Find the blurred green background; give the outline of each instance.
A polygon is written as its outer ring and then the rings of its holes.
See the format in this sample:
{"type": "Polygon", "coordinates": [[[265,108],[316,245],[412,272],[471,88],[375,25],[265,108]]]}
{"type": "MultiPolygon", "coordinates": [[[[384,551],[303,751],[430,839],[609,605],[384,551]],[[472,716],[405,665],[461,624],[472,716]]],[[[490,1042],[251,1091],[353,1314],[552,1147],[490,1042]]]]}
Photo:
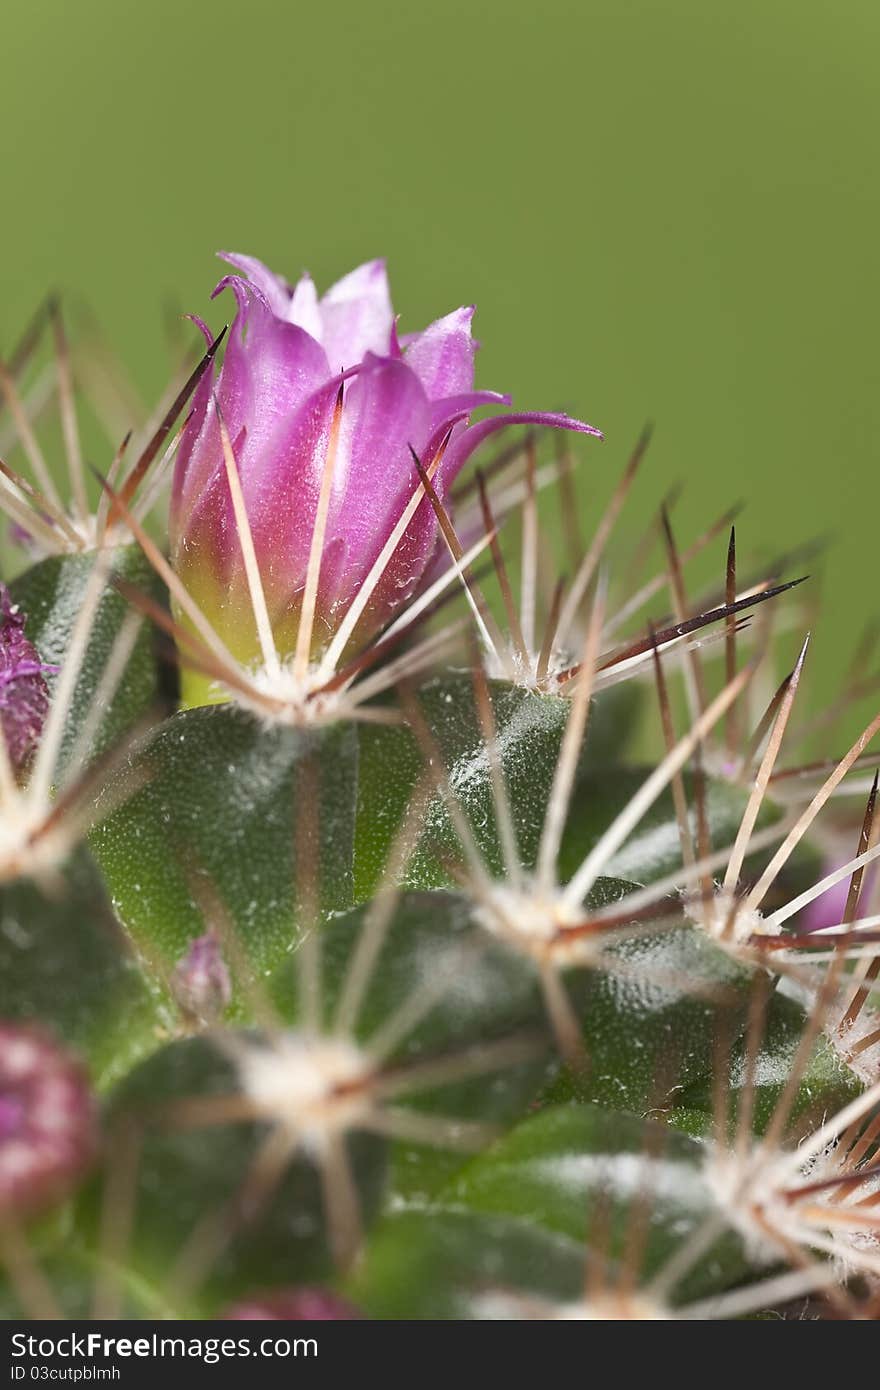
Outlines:
{"type": "Polygon", "coordinates": [[[590,478],[611,478],[646,417],[658,427],[633,517],[644,516],[675,478],[686,483],[676,523],[689,536],[738,496],[748,499],[739,544],[767,553],[817,532],[835,533],[824,567],[825,607],[814,648],[813,701],[829,694],[876,598],[877,458],[876,325],[880,199],[876,168],[880,9],[874,0],[664,0],[411,4],[303,4],[104,0],[12,2],[3,17],[2,158],[4,274],[0,349],[8,347],[47,287],[89,300],[148,398],[159,392],[169,362],[165,324],[169,306],[203,311],[221,267],[211,258],[218,247],[253,252],[292,277],[306,265],[323,285],[366,257],[386,254],[405,330],[464,302],[477,301],[481,384],[510,390],[522,406],[565,406],[605,428],[608,444],[585,449],[583,499],[591,504],[590,478]]]}

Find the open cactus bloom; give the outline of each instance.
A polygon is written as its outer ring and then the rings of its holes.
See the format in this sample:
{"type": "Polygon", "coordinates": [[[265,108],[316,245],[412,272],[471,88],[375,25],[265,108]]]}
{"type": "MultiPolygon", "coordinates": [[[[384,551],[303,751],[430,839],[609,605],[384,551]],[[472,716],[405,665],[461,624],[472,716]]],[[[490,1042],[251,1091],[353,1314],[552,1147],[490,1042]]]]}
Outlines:
{"type": "MultiPolygon", "coordinates": [[[[599,430],[562,414],[500,412],[472,425],[472,411],[506,404],[508,397],[474,388],[473,308],[460,308],[415,334],[399,339],[383,262],[371,262],[353,271],[319,298],[308,275],[292,288],[252,257],[225,256],[239,273],[225,277],[214,292],[232,291],[237,309],[218,380],[204,377],[177,456],[170,521],[171,558],[180,581],[227,651],[265,695],[299,703],[326,684],[423,592],[445,550],[432,501],[445,503],[456,476],[485,438],[511,424],[524,423],[599,435],[599,430]]],[[[184,693],[189,704],[228,696],[216,682],[187,675],[184,693]]],[[[192,614],[178,602],[177,617],[192,629],[192,614]]]]}
{"type": "Polygon", "coordinates": [[[617,523],[648,438],[644,434],[581,537],[570,455],[594,429],[566,415],[508,414],[506,398],[474,388],[471,309],[459,309],[417,334],[398,335],[382,263],[365,264],[320,297],[307,276],[292,287],[255,261],[235,255],[217,291],[236,306],[232,325],[189,363],[126,466],[89,478],[74,434],[72,366],[56,314],[50,388],[69,462],[67,483],[40,450],[43,407],[19,352],[0,371],[16,473],[2,458],[0,500],[36,562],[0,589],[0,1300],[13,1316],[95,1318],[668,1320],[793,1313],[876,1319],[880,1253],[880,713],[854,732],[835,722],[874,683],[862,652],[842,699],[810,721],[806,695],[824,636],[805,640],[800,606],[784,597],[791,558],[750,571],[727,514],[678,546],[670,502],[641,538],[621,538],[617,523]],[[484,439],[519,421],[484,468],[462,473],[484,439]],[[153,627],[176,642],[183,698],[165,670],[153,627]],[[145,521],[166,480],[172,484],[168,535],[145,521]],[[714,561],[705,589],[693,589],[693,559],[714,561]],[[556,431],[553,459],[537,449],[540,426],[556,431]],[[554,492],[563,511],[558,535],[548,539],[554,492]]]}

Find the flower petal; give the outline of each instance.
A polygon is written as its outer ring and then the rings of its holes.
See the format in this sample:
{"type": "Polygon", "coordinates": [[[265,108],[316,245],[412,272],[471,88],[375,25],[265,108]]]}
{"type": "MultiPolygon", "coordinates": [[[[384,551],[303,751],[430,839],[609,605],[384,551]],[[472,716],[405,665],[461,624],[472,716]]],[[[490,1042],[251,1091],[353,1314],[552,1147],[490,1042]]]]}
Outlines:
{"type": "Polygon", "coordinates": [[[314,282],[308,273],[304,273],[300,278],[294,290],[285,315],[286,320],[303,328],[318,341],[322,341],[322,322],[317,292],[314,282]]]}
{"type": "Polygon", "coordinates": [[[434,425],[438,428],[445,422],[470,414],[473,410],[486,406],[501,405],[509,405],[511,399],[509,395],[492,391],[482,390],[447,397],[433,402],[434,425]]]}
{"type": "MultiPolygon", "coordinates": [[[[426,462],[440,445],[446,432],[452,427],[443,460],[434,479],[435,488],[441,501],[445,502],[450,488],[461,469],[484,440],[499,430],[515,424],[532,424],[546,427],[567,429],[604,438],[599,430],[564,414],[523,412],[495,416],[468,427],[453,415],[435,432],[423,456],[426,462]]],[[[408,531],[408,541],[413,548],[425,556],[422,578],[425,584],[429,584],[448,568],[450,561],[447,549],[437,541],[437,526],[432,527],[433,515],[426,502],[421,505],[408,531]]],[[[477,537],[460,534],[459,538],[466,550],[477,537]]]]}
{"type": "Polygon", "coordinates": [[[345,540],[345,569],[325,573],[331,603],[350,597],[367,575],[417,484],[410,449],[422,450],[431,430],[431,406],[417,377],[403,361],[369,356],[347,390],[340,435],[333,503],[330,516],[330,533],[345,540]]]}
{"type": "Polygon", "coordinates": [[[419,377],[431,400],[468,393],[473,390],[474,370],[474,358],[477,346],[471,335],[471,325],[475,307],[467,306],[458,309],[433,323],[411,340],[405,351],[405,361],[419,377]]]}
{"type": "MultiPolygon", "coordinates": [[[[236,275],[222,279],[214,294],[231,287],[239,307],[230,333],[216,392],[226,427],[233,442],[246,429],[246,455],[238,459],[245,493],[262,490],[266,477],[272,478],[279,441],[302,405],[331,377],[324,350],[304,329],[277,318],[262,292],[236,275]]],[[[224,497],[225,483],[216,490],[211,486],[214,478],[226,479],[219,427],[214,410],[204,410],[198,435],[175,472],[175,501],[171,540],[175,550],[198,510],[203,511],[208,495],[224,497]]]]}
{"type": "MultiPolygon", "coordinates": [[[[169,512],[169,536],[173,553],[176,548],[185,517],[191,508],[189,500],[193,494],[187,485],[192,461],[203,428],[213,392],[217,364],[215,359],[203,376],[195,392],[190,413],[183,430],[175,461],[169,512]]],[[[213,336],[205,321],[195,315],[189,315],[191,320],[203,335],[209,347],[213,341],[213,336]]]]}
{"type": "Polygon", "coordinates": [[[481,421],[458,434],[448,448],[441,466],[442,483],[445,488],[449,487],[463,466],[484,440],[499,430],[518,424],[527,424],[588,434],[604,440],[603,432],[592,426],[562,413],[532,412],[514,412],[491,417],[481,421]]]}
{"type": "Polygon", "coordinates": [[[321,339],[333,371],[340,371],[359,363],[369,351],[381,355],[389,354],[394,319],[384,260],[375,260],[362,265],[332,286],[319,302],[323,329],[321,339]]]}
{"type": "Polygon", "coordinates": [[[241,272],[260,292],[268,303],[274,314],[283,319],[287,318],[291,300],[291,290],[285,279],[277,275],[255,257],[235,253],[219,252],[219,257],[241,272]]]}
{"type": "Polygon", "coordinates": [[[269,448],[269,467],[247,439],[243,453],[242,479],[244,495],[258,556],[268,584],[280,603],[286,601],[304,582],[316,511],[339,386],[338,378],[331,378],[308,397],[290,419],[284,422],[269,448]]]}
{"type": "MultiPolygon", "coordinates": [[[[270,613],[280,617],[304,582],[319,491],[339,382],[333,378],[305,399],[268,446],[255,445],[248,428],[231,435],[247,513],[270,613]]],[[[223,589],[222,606],[233,628],[249,605],[242,550],[221,452],[219,463],[204,487],[187,523],[186,543],[176,561],[180,569],[195,577],[200,572],[210,573],[213,584],[223,589]]],[[[229,644],[236,650],[235,633],[231,631],[229,644]]]]}

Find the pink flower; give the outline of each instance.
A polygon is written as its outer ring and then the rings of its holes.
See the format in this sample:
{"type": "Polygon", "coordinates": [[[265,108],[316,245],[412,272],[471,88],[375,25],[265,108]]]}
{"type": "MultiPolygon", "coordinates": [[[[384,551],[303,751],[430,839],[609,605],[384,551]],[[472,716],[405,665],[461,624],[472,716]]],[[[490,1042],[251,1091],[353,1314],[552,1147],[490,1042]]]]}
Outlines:
{"type": "MultiPolygon", "coordinates": [[[[232,445],[276,647],[282,658],[294,652],[323,478],[331,477],[321,538],[320,569],[309,647],[313,660],[322,654],[419,486],[413,451],[427,468],[440,459],[433,481],[442,500],[459,471],[482,441],[509,423],[534,423],[600,435],[593,427],[559,414],[497,414],[474,425],[468,419],[475,408],[505,404],[507,397],[474,388],[473,308],[460,308],[416,334],[399,340],[383,262],[374,261],[357,268],[319,298],[308,275],[292,287],[252,257],[225,255],[240,274],[226,275],[213,293],[231,289],[238,307],[218,379],[205,374],[177,458],[170,520],[172,561],[180,578],[237,661],[257,664],[260,652],[249,596],[244,557],[226,470],[219,413],[232,445]]],[[[418,591],[438,547],[438,528],[430,502],[423,497],[359,618],[355,646],[368,640],[418,591]]]]}

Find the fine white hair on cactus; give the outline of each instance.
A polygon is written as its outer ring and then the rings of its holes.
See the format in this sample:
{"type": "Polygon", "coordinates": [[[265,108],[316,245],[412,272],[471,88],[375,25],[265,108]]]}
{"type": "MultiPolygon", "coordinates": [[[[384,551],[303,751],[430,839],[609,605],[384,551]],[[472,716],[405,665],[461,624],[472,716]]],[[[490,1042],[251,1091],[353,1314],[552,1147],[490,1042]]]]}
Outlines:
{"type": "MultiPolygon", "coordinates": [[[[780,1091],[769,1115],[754,1134],[759,1058],[765,1033],[770,992],[767,978],[757,980],[751,1000],[742,1075],[734,1077],[725,1064],[729,1060],[722,1047],[713,1090],[714,1129],[707,1141],[705,1173],[721,1210],[758,1262],[773,1263],[783,1260],[820,1279],[831,1271],[839,1286],[859,1272],[875,1279],[880,1272],[880,1178],[875,1151],[880,1130],[880,1081],[816,1123],[809,1110],[795,1122],[793,1116],[818,1037],[830,1032],[827,1015],[831,1011],[835,979],[833,966],[825,979],[832,981],[808,1014],[786,1076],[772,1079],[780,1091]]],[[[830,1298],[845,1311],[850,1300],[843,1289],[826,1288],[830,1298]]]]}
{"type": "MultiPolygon", "coordinates": [[[[80,438],[71,353],[59,303],[51,298],[36,318],[8,363],[0,363],[0,392],[12,418],[13,431],[2,443],[1,453],[18,444],[23,451],[31,477],[0,460],[0,507],[12,523],[15,535],[33,558],[86,553],[116,546],[127,540],[127,530],[119,513],[111,510],[109,494],[101,493],[95,506],[90,503],[87,468],[80,438]],[[36,435],[35,421],[54,401],[60,420],[69,495],[65,499],[36,435]],[[36,354],[45,324],[51,327],[52,358],[28,396],[23,396],[18,382],[36,354]]],[[[168,478],[180,441],[183,425],[172,435],[174,425],[210,364],[219,345],[219,338],[196,365],[177,375],[153,415],[133,435],[138,410],[126,392],[124,436],[111,461],[107,478],[115,484],[131,445],[137,460],[121,486],[121,494],[139,520],[145,519],[155,505],[168,478]],[[153,474],[148,487],[142,487],[151,469],[153,474]]],[[[117,368],[106,363],[90,374],[111,392],[117,368]]],[[[103,391],[95,389],[93,403],[100,409],[103,391]]]]}
{"type": "MultiPolygon", "coordinates": [[[[375,1053],[376,1040],[356,1041],[327,1030],[278,1028],[258,1038],[239,1036],[230,1031],[211,1035],[217,1048],[234,1060],[240,1089],[227,1095],[184,1098],[166,1107],[160,1117],[166,1127],[188,1129],[257,1121],[268,1127],[267,1137],[259,1148],[241,1191],[234,1196],[230,1209],[243,1213],[242,1222],[264,1210],[293,1159],[305,1158],[320,1174],[330,1249],[339,1268],[348,1268],[360,1249],[364,1234],[359,1202],[345,1138],[358,1131],[464,1153],[484,1147],[495,1132],[490,1124],[420,1111],[395,1104],[397,1098],[505,1068],[536,1056],[534,1039],[508,1039],[452,1056],[386,1069],[375,1053]]],[[[237,1230],[226,1209],[211,1213],[186,1239],[170,1281],[178,1298],[193,1294],[237,1230]]]]}
{"type": "Polygon", "coordinates": [[[475,1297],[471,1306],[472,1316],[498,1320],[592,1321],[722,1320],[742,1317],[809,1295],[820,1293],[836,1281],[832,1269],[819,1266],[805,1271],[795,1270],[747,1283],[740,1289],[674,1307],[652,1296],[650,1290],[620,1288],[612,1277],[607,1286],[595,1288],[576,1301],[556,1303],[503,1290],[488,1292],[475,1297]]]}
{"type": "MultiPolygon", "coordinates": [[[[639,1271],[597,1260],[594,1252],[588,1248],[586,1255],[587,1273],[584,1295],[577,1300],[555,1302],[506,1289],[487,1290],[471,1298],[468,1311],[472,1317],[496,1320],[586,1321],[724,1320],[743,1317],[807,1296],[822,1296],[837,1284],[839,1275],[832,1265],[812,1262],[806,1267],[751,1280],[735,1290],[684,1303],[674,1303],[668,1298],[672,1291],[665,1283],[666,1268],[661,1268],[658,1278],[664,1285],[661,1292],[652,1281],[639,1278],[639,1271]]],[[[688,1275],[687,1261],[676,1265],[675,1283],[688,1275]]],[[[690,1262],[695,1265],[701,1253],[695,1241],[690,1253],[690,1262]]],[[[709,1229],[713,1240],[719,1233],[715,1223],[700,1229],[700,1237],[709,1229]]],[[[841,1300],[848,1310],[850,1299],[841,1300]]],[[[633,1204],[634,1215],[639,1209],[633,1204]]]]}
{"type": "MultiPolygon", "coordinates": [[[[719,1161],[714,1147],[704,1165],[709,1206],[703,1211],[695,1199],[701,1175],[670,1163],[669,1180],[677,1203],[694,1206],[695,1219],[679,1233],[673,1220],[665,1225],[674,1234],[671,1251],[647,1267],[649,1238],[653,1223],[665,1224],[658,1206],[664,1183],[663,1149],[670,1132],[651,1120],[644,1125],[641,1153],[575,1156],[571,1160],[583,1182],[585,1165],[596,1168],[585,1235],[583,1293],[576,1299],[553,1300],[513,1288],[488,1287],[466,1298],[468,1316],[479,1318],[604,1321],[609,1320],[691,1320],[735,1318],[803,1297],[830,1298],[837,1310],[855,1311],[855,1300],[839,1286],[845,1274],[839,1262],[812,1255],[800,1232],[796,1241],[780,1229],[769,1234],[752,1214],[745,1220],[739,1206],[731,1202],[728,1170],[719,1161]],[[711,1261],[732,1228],[741,1239],[754,1274],[734,1289],[695,1298],[685,1289],[688,1278],[703,1261],[711,1261]]],[[[858,1177],[858,1161],[870,1147],[871,1133],[859,1148],[851,1151],[848,1171],[858,1177]]],[[[732,1152],[744,1143],[744,1127],[739,1126],[732,1152]]],[[[766,1004],[766,991],[759,987],[760,999],[766,1004]]]]}
{"type": "MultiPolygon", "coordinates": [[[[660,651],[652,651],[667,753],[599,838],[566,883],[559,883],[556,862],[588,726],[605,608],[605,582],[600,581],[593,598],[582,657],[550,794],[534,873],[522,869],[503,768],[504,748],[496,729],[486,673],[478,657],[474,661],[474,697],[484,739],[504,873],[497,879],[483,858],[461,798],[459,769],[444,770],[444,761],[416,701],[404,691],[401,700],[455,828],[465,861],[458,876],[475,903],[478,922],[515,952],[531,957],[538,971],[561,1052],[572,1062],[581,1055],[581,1028],[560,976],[567,967],[584,967],[625,977],[634,970],[662,985],[656,965],[625,961],[616,947],[645,935],[681,920],[681,914],[742,967],[785,973],[804,987],[814,986],[822,948],[841,960],[865,959],[867,972],[876,954],[874,916],[858,917],[856,895],[844,923],[805,938],[782,928],[789,918],[848,876],[859,886],[866,866],[880,856],[880,846],[871,838],[876,792],[872,791],[856,857],[765,916],[761,910],[766,897],[827,802],[854,767],[861,765],[865,748],[880,726],[877,715],[833,768],[802,811],[790,810],[772,825],[757,828],[803,671],[808,639],[757,728],[737,781],[752,783],[733,844],[714,850],[706,840],[702,777],[695,774],[697,842],[694,838],[682,773],[690,758],[699,755],[714,727],[727,717],[753,678],[758,659],[736,671],[713,702],[700,694],[696,716],[686,734],[675,742],[660,651]],[[589,907],[590,893],[601,876],[625,877],[627,840],[666,788],[672,786],[681,844],[682,866],[644,887],[635,887],[605,906],[589,907]],[[756,880],[741,881],[745,862],[781,842],[756,880]],[[717,885],[712,875],[723,869],[723,882],[717,885]]],[[[878,1040],[872,1018],[852,1040],[864,1053],[878,1040]]],[[[679,986],[698,995],[706,982],[685,978],[679,986]]],[[[875,1076],[870,1058],[859,1074],[875,1076]]]]}
{"type": "MultiPolygon", "coordinates": [[[[340,1271],[349,1268],[362,1246],[365,1228],[346,1139],[358,1132],[466,1154],[485,1147],[497,1132],[492,1123],[410,1108],[405,1099],[472,1078],[502,1071],[546,1055],[546,1038],[532,1034],[508,1036],[447,1053],[400,1062],[398,1050],[468,970],[484,948],[476,934],[433,957],[420,982],[366,1035],[360,1017],[400,895],[398,877],[418,838],[418,824],[432,784],[425,778],[396,837],[384,879],[366,916],[344,973],[332,1019],[326,1015],[318,900],[317,768],[312,764],[294,828],[298,866],[296,886],[298,943],[295,953],[297,1018],[293,1027],[284,1022],[271,995],[244,956],[225,908],[209,884],[196,888],[213,937],[236,989],[248,999],[260,1032],[244,1034],[213,1019],[204,1034],[216,1050],[231,1061],[237,1088],[224,1094],[178,1098],[144,1122],[180,1131],[256,1121],[267,1128],[241,1188],[223,1209],[210,1212],[185,1238],[167,1284],[177,1300],[193,1296],[240,1227],[267,1207],[292,1161],[305,1159],[319,1173],[329,1247],[340,1271]]],[[[181,1000],[182,1032],[193,1030],[193,1011],[181,1000]]]]}
{"type": "MultiPolygon", "coordinates": [[[[562,468],[536,470],[534,433],[528,434],[523,451],[525,478],[515,492],[509,491],[504,513],[515,502],[522,516],[521,595],[517,608],[508,569],[498,539],[499,527],[483,474],[475,474],[481,512],[478,521],[465,517],[456,525],[422,469],[420,474],[480,640],[487,675],[523,689],[546,694],[573,695],[583,668],[577,656],[583,644],[585,622],[582,610],[595,585],[611,534],[650,439],[645,431],[634,450],[584,554],[575,561],[575,575],[567,589],[562,577],[556,581],[549,601],[544,631],[539,640],[539,571],[557,566],[554,554],[541,554],[541,534],[537,510],[537,489],[550,481],[561,484],[566,475],[562,468]],[[465,549],[481,525],[488,545],[510,636],[506,635],[469,567],[472,557],[465,549]]],[[[775,586],[765,579],[737,593],[735,575],[720,604],[715,596],[695,608],[687,604],[679,581],[674,621],[633,641],[616,643],[594,658],[590,677],[593,693],[649,672],[654,652],[686,654],[698,669],[698,652],[725,639],[728,649],[747,621],[747,611],[802,582],[797,580],[775,586]],[[707,634],[705,629],[724,620],[727,634],[707,634]]],[[[669,578],[665,575],[642,591],[640,602],[647,601],[669,578]]],[[[602,635],[608,640],[620,624],[620,615],[603,622],[602,635]]],[[[507,452],[500,457],[505,467],[517,461],[517,454],[507,452]]],[[[680,561],[676,553],[675,574],[680,578],[680,561]]]]}
{"type": "MultiPolygon", "coordinates": [[[[598,634],[601,629],[604,589],[599,587],[586,637],[582,676],[572,700],[545,818],[535,873],[524,872],[520,864],[486,678],[479,664],[475,668],[475,697],[487,746],[496,816],[504,856],[505,876],[497,880],[485,863],[441,755],[416,702],[404,691],[402,696],[409,724],[420,739],[426,760],[450,814],[464,854],[462,883],[475,902],[478,923],[511,950],[532,960],[539,974],[548,1012],[563,1056],[579,1064],[583,1061],[580,1025],[562,980],[562,973],[573,965],[625,976],[633,971],[661,986],[674,983],[661,967],[627,962],[613,948],[623,940],[640,935],[673,890],[691,891],[707,868],[700,861],[647,890],[634,890],[632,905],[626,896],[604,908],[590,909],[586,900],[596,880],[611,869],[615,852],[692,753],[699,741],[748,683],[753,666],[738,674],[695,725],[658,766],[590,852],[567,885],[559,883],[556,862],[588,719],[598,634]]],[[[688,979],[676,983],[685,990],[718,998],[717,983],[688,979]]]]}

